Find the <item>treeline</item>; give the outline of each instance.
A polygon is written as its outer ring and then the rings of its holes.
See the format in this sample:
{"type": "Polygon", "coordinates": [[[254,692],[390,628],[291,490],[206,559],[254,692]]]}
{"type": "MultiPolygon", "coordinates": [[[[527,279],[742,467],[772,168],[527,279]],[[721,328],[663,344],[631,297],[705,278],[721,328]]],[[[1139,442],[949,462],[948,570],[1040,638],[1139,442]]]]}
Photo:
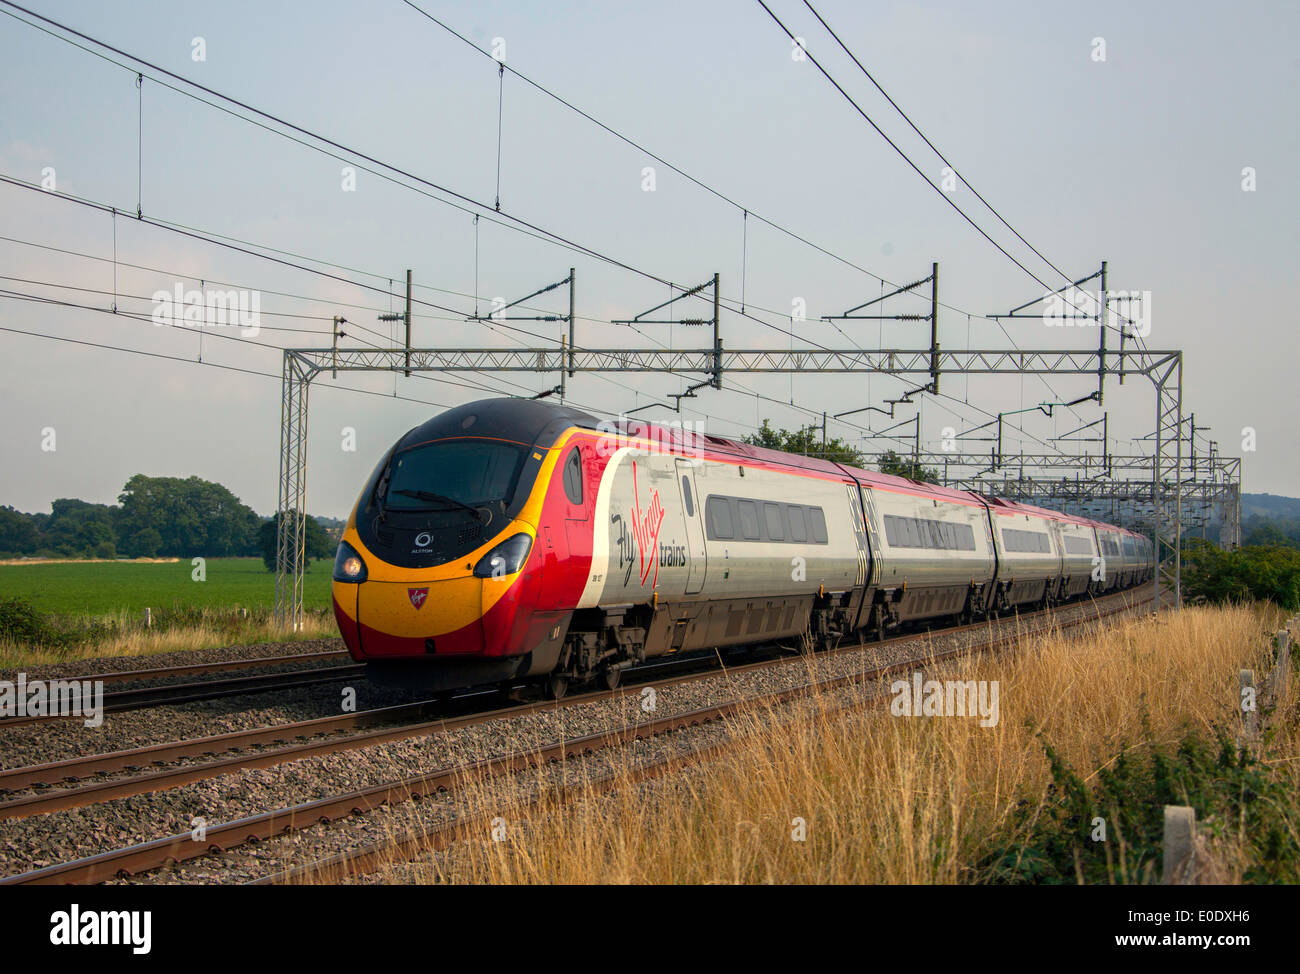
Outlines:
{"type": "MultiPolygon", "coordinates": [[[[0,505],[0,557],[109,558],[266,556],[268,546],[274,559],[275,519],[261,517],[224,486],[195,477],[184,478],[150,477],[139,473],[128,480],[115,506],[65,498],[53,501],[51,514],[28,514],[0,505]]],[[[308,558],[332,557],[337,535],[309,517],[308,558]]]]}
{"type": "Polygon", "coordinates": [[[1245,545],[1270,545],[1300,548],[1300,517],[1288,516],[1277,516],[1269,517],[1256,515],[1247,518],[1242,526],[1242,540],[1245,545]]]}
{"type": "MultiPolygon", "coordinates": [[[[795,454],[819,457],[850,466],[866,469],[868,465],[866,455],[847,441],[834,437],[823,439],[822,427],[812,426],[793,431],[772,426],[770,420],[764,419],[758,431],[742,438],[742,442],[795,454]]],[[[941,480],[938,471],[924,467],[909,457],[901,456],[894,450],[888,450],[878,458],[877,467],[879,472],[937,484],[941,480]]]]}

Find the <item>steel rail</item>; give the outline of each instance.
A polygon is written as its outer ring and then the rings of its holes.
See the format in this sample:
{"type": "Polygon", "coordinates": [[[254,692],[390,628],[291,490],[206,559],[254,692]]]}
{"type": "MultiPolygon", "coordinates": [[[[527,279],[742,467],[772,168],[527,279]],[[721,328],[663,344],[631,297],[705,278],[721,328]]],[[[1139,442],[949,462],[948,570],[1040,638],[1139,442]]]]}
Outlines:
{"type": "Polygon", "coordinates": [[[316,661],[323,662],[333,659],[341,660],[348,657],[346,650],[332,651],[305,653],[286,656],[272,656],[133,670],[127,670],[81,676],[75,675],[54,675],[28,678],[49,682],[57,680],[112,683],[133,681],[139,679],[161,679],[240,669],[292,664],[316,661]]]}

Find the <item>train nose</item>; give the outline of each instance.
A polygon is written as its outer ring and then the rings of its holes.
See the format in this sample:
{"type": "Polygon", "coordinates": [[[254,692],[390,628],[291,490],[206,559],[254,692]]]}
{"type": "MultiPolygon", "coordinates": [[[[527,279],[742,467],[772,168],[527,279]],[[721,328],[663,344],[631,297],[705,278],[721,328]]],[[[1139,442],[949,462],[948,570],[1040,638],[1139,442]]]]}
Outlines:
{"type": "Polygon", "coordinates": [[[417,579],[402,581],[368,581],[359,586],[357,607],[362,653],[368,657],[422,653],[445,655],[484,652],[482,613],[483,580],[467,573],[464,577],[437,580],[417,579]]]}

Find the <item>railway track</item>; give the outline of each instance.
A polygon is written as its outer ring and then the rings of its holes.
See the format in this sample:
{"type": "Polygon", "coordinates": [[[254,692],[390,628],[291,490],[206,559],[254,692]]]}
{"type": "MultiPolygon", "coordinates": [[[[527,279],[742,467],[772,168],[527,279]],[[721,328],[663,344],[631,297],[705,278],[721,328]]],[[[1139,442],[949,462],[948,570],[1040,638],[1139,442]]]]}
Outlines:
{"type": "Polygon", "coordinates": [[[258,657],[132,670],[127,670],[81,676],[50,676],[41,678],[48,680],[62,679],[109,683],[129,682],[139,680],[154,680],[193,676],[215,672],[303,663],[341,661],[350,658],[346,650],[324,652],[315,652],[281,656],[258,657]]]}
{"type": "MultiPolygon", "coordinates": [[[[268,767],[308,757],[333,753],[460,729],[495,719],[515,717],[542,710],[571,707],[609,699],[619,694],[619,689],[588,692],[555,701],[540,701],[427,719],[435,702],[430,700],[217,735],[192,740],[154,744],[103,754],[77,757],[38,765],[0,770],[0,792],[13,792],[189,759],[214,756],[234,750],[280,744],[284,746],[187,765],[35,793],[0,802],[0,820],[20,818],[175,787],[234,771],[268,767]],[[395,725],[342,738],[325,736],[386,724],[395,725]],[[303,738],[318,738],[301,743],[288,743],[303,738]]],[[[709,677],[720,672],[715,656],[649,664],[628,672],[627,686],[649,683],[664,687],[709,677]]],[[[788,656],[727,667],[726,672],[735,676],[795,662],[788,656]]],[[[453,701],[474,705],[493,693],[464,694],[453,701]]],[[[951,635],[987,626],[982,622],[938,631],[942,635],[951,635]]],[[[822,653],[822,657],[861,650],[863,644],[853,643],[822,653]]],[[[916,632],[896,636],[890,641],[917,638],[916,632]]]]}
{"type": "MultiPolygon", "coordinates": [[[[543,701],[450,715],[443,713],[436,720],[420,721],[436,708],[449,706],[430,699],[347,714],[316,718],[273,726],[242,730],[183,741],[164,742],[101,754],[75,757],[41,764],[0,770],[0,794],[76,781],[98,775],[138,769],[185,759],[217,755],[241,748],[262,746],[413,719],[419,722],[392,729],[407,737],[470,726],[494,718],[516,716],[543,709],[587,703],[617,695],[617,690],[575,695],[560,701],[543,701]]],[[[58,794],[0,802],[0,820],[26,816],[154,790],[149,783],[171,787],[213,775],[187,776],[162,772],[138,775],[119,782],[99,782],[58,794]]],[[[629,675],[629,685],[652,681],[666,686],[692,678],[707,659],[644,666],[629,675]],[[686,671],[663,679],[660,672],[669,668],[686,671]]],[[[224,770],[268,766],[319,752],[319,741],[250,758],[242,764],[239,758],[203,766],[224,770]]],[[[455,696],[450,705],[477,705],[483,698],[500,696],[490,690],[455,696]]],[[[335,750],[345,750],[354,739],[356,748],[380,742],[389,732],[336,742],[335,750]]],[[[743,672],[755,663],[732,668],[731,672],[743,672]]],[[[707,673],[717,673],[717,666],[709,666],[707,673]]]]}
{"type": "MultiPolygon", "coordinates": [[[[1130,602],[1136,593],[1126,591],[1101,601],[1094,612],[1080,612],[1074,619],[1057,620],[1049,612],[1047,625],[994,637],[982,644],[957,646],[952,649],[769,693],[558,742],[525,755],[514,754],[458,765],[209,827],[204,844],[197,843],[184,833],[0,879],[0,885],[96,883],[225,850],[249,842],[261,841],[321,822],[453,788],[466,775],[500,776],[535,764],[617,746],[725,718],[742,706],[758,704],[776,705],[814,693],[825,693],[863,680],[875,680],[921,665],[931,665],[966,654],[996,652],[1028,636],[1059,628],[1074,628],[1147,605],[1152,597],[1130,602]]],[[[270,764],[444,730],[546,708],[573,706],[618,695],[620,690],[600,692],[457,718],[382,730],[350,738],[313,742],[281,749],[274,756],[252,756],[258,764],[240,763],[238,758],[221,766],[221,770],[270,764]]],[[[788,658],[755,662],[726,672],[731,673],[797,662],[788,658]]],[[[82,794],[96,802],[110,796],[98,783],[82,794]]],[[[943,636],[989,625],[980,623],[933,633],[943,636]]],[[[678,676],[674,682],[716,675],[716,671],[678,676]]],[[[193,769],[199,778],[211,776],[212,763],[193,769]]],[[[834,653],[861,650],[859,643],[830,651],[834,653]]],[[[146,776],[137,782],[150,790],[146,776]]],[[[152,782],[162,785],[163,777],[154,776],[152,782]]]]}
{"type": "MultiPolygon", "coordinates": [[[[104,714],[115,713],[155,706],[180,704],[247,694],[297,688],[364,677],[365,667],[359,663],[277,673],[248,675],[229,678],[134,688],[104,693],[102,700],[104,714]]],[[[0,719],[0,729],[47,721],[82,719],[78,716],[41,714],[0,719]]],[[[97,677],[76,678],[79,682],[97,677]]]]}

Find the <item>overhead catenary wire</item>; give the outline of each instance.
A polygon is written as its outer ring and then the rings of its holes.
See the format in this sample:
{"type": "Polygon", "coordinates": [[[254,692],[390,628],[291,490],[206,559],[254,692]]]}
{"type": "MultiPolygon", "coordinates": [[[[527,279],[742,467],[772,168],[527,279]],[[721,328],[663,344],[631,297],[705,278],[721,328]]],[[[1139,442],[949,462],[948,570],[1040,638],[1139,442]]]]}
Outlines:
{"type": "MultiPolygon", "coordinates": [[[[255,249],[258,245],[243,241],[236,244],[230,239],[223,239],[169,221],[147,218],[142,221],[147,225],[174,232],[235,251],[347,284],[387,295],[392,299],[392,289],[370,285],[275,256],[260,253],[255,249]]],[[[115,208],[103,203],[63,193],[54,194],[41,190],[44,195],[53,195],[57,198],[87,206],[103,211],[115,212],[115,208]]],[[[21,188],[37,191],[35,184],[0,174],[0,182],[6,182],[21,188]]],[[[497,322],[498,326],[536,338],[547,340],[545,336],[502,322],[497,322]]],[[[414,303],[443,310],[450,310],[444,306],[414,298],[414,303]]],[[[841,421],[841,425],[870,432],[868,429],[841,421]]],[[[825,345],[805,339],[807,343],[825,349],[825,345]]],[[[747,393],[752,391],[738,383],[734,383],[747,393]]],[[[638,329],[638,333],[652,341],[651,337],[638,329]]],[[[782,401],[763,396],[779,405],[782,401]]],[[[497,391],[485,386],[484,391],[497,391]]],[[[709,418],[709,413],[699,412],[709,418]]],[[[742,426],[748,425],[728,420],[742,426]]],[[[812,414],[816,411],[804,410],[812,414]]],[[[607,377],[597,376],[603,380],[607,377]]],[[[515,383],[516,387],[524,388],[515,383]]],[[[728,306],[724,300],[723,306],[728,306]]]]}
{"type": "MultiPolygon", "coordinates": [[[[480,203],[467,197],[460,197],[460,195],[446,188],[422,179],[409,173],[405,173],[401,170],[387,165],[372,157],[356,152],[341,145],[323,137],[309,132],[305,129],[296,126],[268,113],[263,112],[235,99],[231,99],[226,96],[222,95],[195,83],[183,78],[170,72],[164,72],[168,75],[180,81],[185,84],[192,85],[211,94],[215,97],[226,99],[248,111],[251,111],[269,119],[274,119],[277,124],[282,124],[307,135],[312,138],[319,139],[328,144],[336,146],[342,151],[354,153],[373,162],[377,165],[392,169],[396,172],[402,173],[405,177],[420,181],[432,186],[441,192],[445,192],[458,197],[464,199],[471,204],[478,207],[483,207],[485,204],[480,203]]],[[[656,277],[638,269],[612,258],[607,255],[601,254],[592,250],[573,243],[572,241],[566,241],[561,237],[539,227],[533,227],[540,233],[556,242],[562,242],[570,244],[577,247],[583,252],[588,253],[599,259],[606,260],[617,265],[640,274],[651,277],[652,279],[659,280],[671,287],[675,286],[668,282],[656,277]]],[[[746,318],[757,322],[765,327],[772,328],[779,331],[787,331],[787,329],[781,328],[777,328],[769,322],[762,321],[749,312],[747,304],[745,301],[745,296],[742,291],[740,310],[736,312],[746,318]]],[[[96,40],[78,32],[72,31],[71,32],[91,43],[99,44],[123,56],[147,65],[154,70],[162,70],[146,61],[141,61],[133,56],[119,50],[96,40]]],[[[30,16],[36,17],[48,23],[53,24],[64,30],[70,30],[62,25],[57,23],[32,12],[16,4],[8,2],[10,0],[2,0],[9,6],[22,11],[30,16]]],[[[505,326],[512,328],[522,334],[527,334],[533,337],[548,341],[555,341],[547,336],[543,336],[510,326],[505,326]]],[[[800,335],[801,342],[825,349],[827,347],[800,335]]],[[[430,302],[420,302],[423,304],[444,310],[452,310],[430,302]]],[[[167,224],[162,221],[155,221],[155,225],[159,225],[166,226],[167,224]]],[[[358,282],[352,281],[348,281],[348,283],[358,286],[364,286],[358,282]]],[[[788,329],[792,341],[794,336],[793,329],[788,329]]],[[[534,226],[524,221],[517,221],[526,226],[534,226]]],[[[255,254],[255,256],[266,257],[266,254],[255,254]]],[[[194,97],[189,92],[181,92],[192,97],[194,97]]],[[[784,320],[789,316],[781,315],[781,318],[784,320]]],[[[206,103],[211,104],[204,99],[198,99],[206,103]]],[[[315,269],[310,269],[315,273],[320,273],[315,269]]],[[[170,86],[166,86],[175,90],[180,90],[170,86]]],[[[728,309],[735,311],[737,310],[733,307],[728,309]]],[[[773,314],[779,314],[776,312],[766,312],[773,314]]],[[[510,217],[510,219],[516,220],[518,218],[510,217]]],[[[248,119],[251,122],[256,120],[248,119]]],[[[517,229],[515,226],[510,229],[517,229]]],[[[784,228],[777,227],[780,229],[784,230],[784,228]]],[[[411,189],[416,187],[407,187],[411,189]]],[[[237,116],[242,118],[245,116],[237,116]]],[[[306,268],[298,268],[306,270],[306,268]]],[[[67,38],[60,38],[65,40],[67,38]]],[[[755,217],[760,219],[762,217],[755,217]]],[[[726,299],[729,301],[732,299],[726,299]]],[[[1003,330],[1005,334],[1005,328],[1003,330]]],[[[81,47],[81,45],[76,46],[81,47]]],[[[227,110],[223,108],[222,110],[227,110]]]]}
{"type": "MultiPolygon", "coordinates": [[[[224,94],[52,19],[34,12],[10,0],[0,0],[5,5],[43,23],[147,68],[163,76],[151,80],[177,93],[194,99],[316,151],[356,165],[355,160],[339,155],[331,149],[362,159],[385,171],[367,170],[406,188],[430,194],[421,190],[420,185],[446,194],[475,209],[468,209],[435,196],[430,197],[468,213],[479,213],[483,218],[518,232],[528,232],[548,242],[563,246],[645,278],[672,287],[677,286],[660,276],[525,220],[504,210],[498,210],[483,202],[343,144],[234,97],[224,94]],[[251,118],[167,82],[162,78],[170,78],[181,85],[185,85],[258,116],[251,118]],[[419,184],[414,186],[395,178],[395,175],[419,184]],[[495,212],[509,223],[491,218],[495,212]],[[304,140],[315,140],[319,145],[304,140]]],[[[141,73],[139,69],[116,60],[45,27],[40,23],[32,23],[7,11],[1,11],[24,23],[132,73],[141,73]]],[[[736,310],[741,316],[769,328],[776,328],[772,324],[757,318],[747,311],[736,310]]],[[[601,127],[622,138],[617,132],[566,102],[568,106],[601,127]]],[[[755,214],[756,218],[783,232],[790,232],[779,225],[755,214]]],[[[692,181],[723,199],[721,194],[692,177],[692,181]]],[[[815,347],[825,347],[800,335],[800,340],[815,347]]],[[[864,268],[857,268],[875,279],[884,279],[864,268]]],[[[728,202],[740,209],[745,208],[726,197],[728,202]]],[[[519,73],[505,65],[507,70],[520,77],[519,73]]],[[[663,162],[675,171],[681,172],[669,163],[663,162]]],[[[523,79],[537,87],[541,88],[529,79],[523,79]]],[[[837,256],[820,248],[830,256],[837,256]]],[[[785,316],[769,310],[773,315],[785,316]]]]}
{"type": "MultiPolygon", "coordinates": [[[[11,0],[0,0],[4,4],[27,15],[80,38],[90,44],[96,45],[137,63],[145,65],[170,77],[182,84],[188,85],[210,94],[214,97],[227,101],[270,121],[274,121],[278,124],[285,126],[310,138],[318,140],[327,145],[336,147],[341,151],[348,152],[370,161],[375,164],[439,190],[462,200],[476,207],[486,210],[486,204],[480,202],[402,170],[397,167],[391,166],[363,153],[356,152],[340,144],[280,118],[271,113],[263,111],[236,99],[222,94],[191,80],[161,68],[148,61],[130,54],[106,43],[25,8],[11,0]]],[[[607,261],[628,270],[672,286],[671,282],[664,281],[657,276],[641,270],[609,256],[575,243],[542,228],[535,226],[509,214],[503,214],[507,218],[524,227],[530,227],[535,230],[550,242],[558,243],[588,254],[598,259],[607,261]]],[[[337,158],[343,158],[316,145],[311,145],[284,132],[270,127],[254,119],[248,118],[223,106],[217,105],[190,92],[162,82],[157,79],[152,79],[170,89],[188,97],[191,97],[257,125],[284,137],[290,138],[294,141],[337,158]]],[[[138,70],[108,57],[100,52],[87,47],[44,27],[39,24],[24,20],[9,12],[8,14],[21,22],[37,28],[57,38],[127,70],[139,73],[138,70]]],[[[564,104],[599,126],[631,144],[635,144],[606,125],[565,100],[555,95],[513,69],[510,69],[515,75],[564,104]]],[[[411,7],[478,50],[486,56],[491,56],[459,34],[415,5],[407,3],[411,7]]],[[[740,208],[738,204],[704,184],[700,181],[689,176],[673,165],[660,157],[656,157],[666,165],[702,187],[740,208]]],[[[752,320],[769,328],[776,328],[769,323],[761,321],[743,309],[737,312],[747,319],[752,320]]],[[[815,347],[825,348],[825,346],[801,336],[800,340],[815,347]]],[[[765,219],[764,222],[785,233],[791,233],[787,229],[765,219]]],[[[863,268],[857,268],[864,273],[882,280],[884,279],[863,268]]],[[[818,246],[818,249],[831,256],[842,259],[818,246]]],[[[1010,340],[1011,338],[999,321],[999,326],[1010,340]]],[[[408,189],[419,189],[397,181],[408,189]]],[[[1050,386],[1040,375],[1040,379],[1050,390],[1050,386]]],[[[799,238],[811,246],[816,246],[809,241],[799,238]]],[[[510,229],[519,230],[520,226],[511,226],[510,229]]],[[[386,178],[391,178],[390,176],[380,173],[386,178]]],[[[989,316],[979,315],[979,317],[987,318],[989,316]]],[[[439,202],[449,203],[445,199],[439,202]]],[[[944,307],[953,307],[948,304],[944,307]]],[[[756,218],[764,219],[756,215],[756,218]]],[[[770,312],[774,314],[780,313],[770,312]]]]}
{"type": "MultiPolygon", "coordinates": [[[[789,238],[833,260],[891,287],[899,285],[793,230],[789,227],[756,211],[753,207],[739,201],[687,171],[637,140],[620,131],[528,75],[506,63],[503,68],[518,79],[620,141],[651,159],[717,199],[789,238]]],[[[410,0],[401,0],[404,4],[484,57],[496,61],[492,53],[426,10],[410,0]]],[[[964,314],[971,313],[964,309],[941,302],[941,307],[964,314]]]]}
{"type": "MultiPolygon", "coordinates": [[[[869,125],[943,201],[961,216],[963,220],[990,244],[1047,291],[1052,290],[1049,285],[987,232],[948,194],[931,180],[919,166],[876,122],[829,72],[808,48],[806,44],[801,44],[803,54],[869,125]]],[[[793,43],[797,43],[795,36],[764,0],[755,0],[793,43]]],[[[1054,396],[1060,398],[1047,380],[1040,376],[1038,377],[1054,396]]],[[[1015,345],[1014,341],[999,320],[998,323],[1006,336],[1015,345]]],[[[1102,322],[1103,328],[1108,323],[1102,322]]]]}

